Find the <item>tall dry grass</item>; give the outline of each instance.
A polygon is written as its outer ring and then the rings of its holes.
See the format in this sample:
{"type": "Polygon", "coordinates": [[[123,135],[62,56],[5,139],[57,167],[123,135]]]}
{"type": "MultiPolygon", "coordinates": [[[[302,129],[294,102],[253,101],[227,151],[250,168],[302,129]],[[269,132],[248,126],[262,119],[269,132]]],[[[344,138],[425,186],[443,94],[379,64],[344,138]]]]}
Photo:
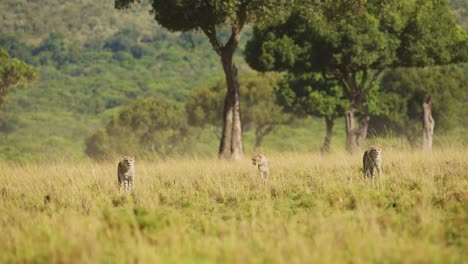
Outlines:
{"type": "Polygon", "coordinates": [[[79,263],[123,263],[132,262],[149,263],[198,262],[237,263],[253,262],[276,263],[302,263],[307,262],[330,263],[348,262],[379,263],[463,263],[468,261],[468,203],[468,150],[458,149],[438,150],[431,154],[387,149],[383,151],[384,176],[374,182],[364,181],[361,172],[361,157],[340,153],[326,156],[288,153],[271,156],[271,178],[264,183],[248,159],[240,162],[230,162],[202,159],[181,159],[156,162],[137,161],[134,193],[124,194],[117,190],[116,162],[101,164],[90,162],[17,165],[1,163],[0,178],[0,263],[44,262],[79,263]]]}

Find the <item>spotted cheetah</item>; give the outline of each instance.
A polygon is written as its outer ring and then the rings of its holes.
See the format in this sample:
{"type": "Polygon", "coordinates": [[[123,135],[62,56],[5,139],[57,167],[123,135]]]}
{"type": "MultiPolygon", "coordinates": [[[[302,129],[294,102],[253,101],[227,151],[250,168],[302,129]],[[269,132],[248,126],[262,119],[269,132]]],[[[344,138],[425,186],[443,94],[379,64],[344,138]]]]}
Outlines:
{"type": "Polygon", "coordinates": [[[262,154],[257,154],[252,157],[252,164],[255,166],[257,166],[261,176],[263,179],[267,179],[269,174],[269,160],[266,155],[262,154]]]}
{"type": "Polygon", "coordinates": [[[366,151],[365,152],[363,158],[363,168],[364,178],[366,179],[370,178],[373,180],[375,177],[376,172],[380,178],[382,171],[381,164],[382,160],[381,155],[382,150],[381,147],[377,146],[372,146],[366,151]]]}
{"type": "Polygon", "coordinates": [[[135,158],[131,156],[123,156],[123,158],[118,164],[118,179],[119,185],[121,190],[130,191],[131,189],[132,191],[135,172],[135,168],[134,164],[135,158]]]}

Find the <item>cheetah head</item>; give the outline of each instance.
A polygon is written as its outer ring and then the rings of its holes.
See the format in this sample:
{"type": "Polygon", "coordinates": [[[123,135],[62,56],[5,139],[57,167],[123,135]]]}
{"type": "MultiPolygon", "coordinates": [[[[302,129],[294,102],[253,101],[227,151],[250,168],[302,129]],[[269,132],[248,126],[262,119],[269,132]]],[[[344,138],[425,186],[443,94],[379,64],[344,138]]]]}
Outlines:
{"type": "Polygon", "coordinates": [[[382,151],[382,148],[379,146],[374,145],[370,147],[369,151],[372,156],[376,157],[380,155],[382,151]]]}
{"type": "Polygon", "coordinates": [[[260,164],[265,161],[266,157],[264,154],[257,154],[252,157],[252,164],[255,165],[260,164]]]}
{"type": "Polygon", "coordinates": [[[258,165],[257,164],[261,159],[261,158],[260,154],[257,154],[253,156],[251,160],[252,160],[252,164],[254,165],[258,165]]]}
{"type": "Polygon", "coordinates": [[[125,155],[123,157],[123,162],[127,168],[129,168],[133,166],[135,159],[133,156],[129,156],[125,155]]]}

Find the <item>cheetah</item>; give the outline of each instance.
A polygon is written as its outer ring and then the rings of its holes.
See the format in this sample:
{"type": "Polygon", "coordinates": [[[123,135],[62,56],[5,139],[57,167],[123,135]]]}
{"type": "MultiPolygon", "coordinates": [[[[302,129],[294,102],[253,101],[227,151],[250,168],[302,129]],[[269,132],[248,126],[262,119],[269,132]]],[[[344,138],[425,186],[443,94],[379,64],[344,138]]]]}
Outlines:
{"type": "Polygon", "coordinates": [[[266,155],[262,154],[257,154],[252,157],[252,163],[254,166],[258,166],[258,169],[262,178],[262,179],[266,180],[268,178],[269,172],[269,160],[266,155]]]}
{"type": "Polygon", "coordinates": [[[135,158],[131,156],[127,156],[125,155],[122,160],[118,163],[118,179],[119,185],[121,190],[129,191],[132,190],[135,171],[135,167],[134,164],[135,158]]]}
{"type": "Polygon", "coordinates": [[[363,169],[364,177],[366,180],[370,177],[373,181],[375,177],[376,172],[380,178],[382,171],[381,164],[382,160],[381,155],[382,150],[381,147],[377,146],[372,146],[366,151],[365,152],[363,158],[363,169]]]}

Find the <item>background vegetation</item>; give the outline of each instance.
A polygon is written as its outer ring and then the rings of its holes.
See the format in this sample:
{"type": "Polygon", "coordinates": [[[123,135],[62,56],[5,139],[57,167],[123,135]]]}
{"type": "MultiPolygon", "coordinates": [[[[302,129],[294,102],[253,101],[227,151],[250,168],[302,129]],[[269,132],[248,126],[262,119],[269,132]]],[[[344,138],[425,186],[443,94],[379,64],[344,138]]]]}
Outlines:
{"type": "MultiPolygon", "coordinates": [[[[0,9],[1,23],[0,46],[12,56],[35,66],[39,79],[26,87],[12,91],[0,109],[0,134],[0,159],[22,161],[43,159],[46,152],[48,159],[85,159],[86,140],[105,126],[118,115],[120,109],[134,100],[155,96],[162,100],[171,100],[185,104],[193,89],[200,87],[212,87],[223,78],[222,68],[208,41],[199,33],[171,33],[158,26],[146,11],[150,8],[144,5],[118,11],[113,8],[114,1],[70,1],[48,0],[46,4],[39,1],[26,1],[4,0],[0,9]]],[[[318,151],[321,147],[325,133],[324,121],[313,117],[284,126],[280,126],[265,137],[263,144],[265,150],[272,151],[296,150],[301,151],[318,151]],[[284,140],[285,135],[291,135],[288,140],[284,140]]],[[[445,89],[445,83],[458,84],[456,93],[446,92],[452,103],[462,107],[453,107],[449,117],[457,117],[460,122],[449,121],[442,127],[436,125],[436,139],[446,144],[449,140],[467,143],[466,124],[463,109],[466,109],[466,94],[460,95],[460,89],[466,90],[466,65],[461,65],[462,71],[449,76],[441,75],[441,79],[431,84],[434,89],[445,89]]],[[[190,129],[191,135],[198,136],[196,147],[178,148],[189,155],[215,155],[217,147],[219,135],[213,132],[216,128],[209,126],[202,129],[190,129]]],[[[249,27],[243,33],[240,49],[234,57],[242,75],[250,71],[242,58],[245,42],[252,34],[249,27]]],[[[463,7],[464,1],[450,1],[453,12],[462,26],[466,28],[466,12],[463,7]]],[[[342,118],[335,121],[333,148],[341,148],[344,134],[342,118]]],[[[246,152],[252,151],[255,144],[255,128],[247,125],[244,133],[246,152]]],[[[397,138],[401,133],[387,130],[395,125],[386,125],[383,132],[381,123],[371,123],[377,134],[397,138]]],[[[412,83],[414,91],[424,89],[416,78],[412,83]]],[[[433,102],[436,108],[439,102],[436,97],[433,102]]],[[[432,69],[426,69],[427,74],[432,75],[432,69]]]]}
{"type": "Polygon", "coordinates": [[[52,0],[46,4],[34,1],[22,2],[6,0],[2,1],[0,15],[6,19],[1,19],[2,33],[0,37],[0,47],[5,49],[13,56],[36,66],[40,79],[28,87],[12,93],[2,111],[14,115],[9,120],[15,120],[17,130],[8,132],[0,144],[2,159],[40,159],[45,149],[53,157],[79,158],[84,157],[84,140],[95,128],[105,125],[116,110],[134,99],[155,96],[180,101],[186,100],[191,89],[205,83],[215,82],[222,77],[222,70],[208,43],[198,33],[174,34],[162,29],[154,23],[149,15],[144,15],[138,10],[118,11],[113,9],[113,1],[71,1],[67,2],[52,0]]]}

